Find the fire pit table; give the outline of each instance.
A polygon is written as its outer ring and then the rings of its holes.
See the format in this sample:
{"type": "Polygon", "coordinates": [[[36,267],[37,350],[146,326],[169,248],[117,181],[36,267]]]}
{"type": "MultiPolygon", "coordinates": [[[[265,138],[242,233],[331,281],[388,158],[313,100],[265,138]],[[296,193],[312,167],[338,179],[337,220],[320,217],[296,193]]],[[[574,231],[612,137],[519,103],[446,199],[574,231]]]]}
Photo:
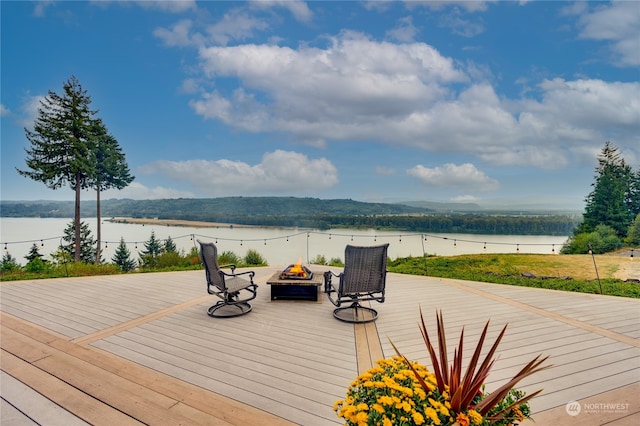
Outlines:
{"type": "Polygon", "coordinates": [[[277,272],[270,277],[266,283],[271,289],[271,300],[303,300],[318,301],[319,288],[324,282],[324,276],[322,272],[318,272],[308,271],[305,277],[292,276],[286,275],[286,270],[277,272]]]}

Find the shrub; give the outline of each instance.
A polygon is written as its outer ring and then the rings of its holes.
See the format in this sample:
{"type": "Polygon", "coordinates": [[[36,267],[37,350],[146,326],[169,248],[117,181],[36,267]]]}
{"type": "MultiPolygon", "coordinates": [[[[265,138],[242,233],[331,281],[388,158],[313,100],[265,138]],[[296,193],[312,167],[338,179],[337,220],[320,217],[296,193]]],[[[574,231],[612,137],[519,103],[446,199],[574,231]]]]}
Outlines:
{"type": "Polygon", "coordinates": [[[315,258],[310,261],[311,264],[320,265],[327,265],[327,261],[324,255],[317,255],[315,258]]]}
{"type": "Polygon", "coordinates": [[[225,265],[232,264],[236,265],[240,264],[240,259],[238,255],[231,251],[225,251],[218,255],[218,261],[219,265],[225,265]]]}
{"type": "Polygon", "coordinates": [[[43,260],[39,257],[35,257],[26,264],[25,268],[25,272],[32,273],[43,273],[47,272],[50,268],[48,264],[43,260]]]}
{"type": "Polygon", "coordinates": [[[597,225],[594,231],[589,233],[582,233],[572,236],[566,245],[561,250],[561,254],[587,254],[590,250],[595,254],[601,254],[614,251],[622,247],[622,241],[617,235],[614,229],[606,225],[597,225]]]}
{"type": "Polygon", "coordinates": [[[266,260],[263,257],[260,253],[253,249],[248,249],[244,259],[246,265],[253,265],[266,266],[267,264],[266,260]]]}
{"type": "Polygon", "coordinates": [[[5,252],[2,258],[0,265],[0,270],[3,274],[8,273],[19,270],[21,268],[14,257],[9,253],[5,252]]]}
{"type": "Polygon", "coordinates": [[[329,262],[328,266],[343,267],[344,265],[344,264],[340,258],[332,258],[329,262]]]}

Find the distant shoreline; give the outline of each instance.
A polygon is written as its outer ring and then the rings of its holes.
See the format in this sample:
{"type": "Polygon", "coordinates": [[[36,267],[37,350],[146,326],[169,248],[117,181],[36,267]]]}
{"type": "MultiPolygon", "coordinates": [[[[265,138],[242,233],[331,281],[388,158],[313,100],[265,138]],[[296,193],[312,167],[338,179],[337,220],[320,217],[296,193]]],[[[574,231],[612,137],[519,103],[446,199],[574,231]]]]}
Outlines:
{"type": "MultiPolygon", "coordinates": [[[[178,220],[169,219],[141,218],[117,217],[104,220],[114,223],[129,224],[155,225],[164,226],[188,227],[199,228],[271,228],[267,226],[226,223],[200,221],[178,220]]],[[[270,227],[274,229],[279,227],[270,227]]]]}

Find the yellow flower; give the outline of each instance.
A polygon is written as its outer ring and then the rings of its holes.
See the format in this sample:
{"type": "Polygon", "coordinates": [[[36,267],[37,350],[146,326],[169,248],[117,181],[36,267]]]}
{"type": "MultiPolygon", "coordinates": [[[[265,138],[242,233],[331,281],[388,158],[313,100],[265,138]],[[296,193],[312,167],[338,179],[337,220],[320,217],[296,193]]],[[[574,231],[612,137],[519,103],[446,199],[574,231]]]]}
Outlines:
{"type": "Polygon", "coordinates": [[[483,419],[482,420],[482,416],[476,411],[472,409],[467,412],[469,418],[473,424],[481,424],[483,419]]]}
{"type": "Polygon", "coordinates": [[[356,422],[359,423],[364,422],[364,424],[366,424],[368,419],[368,413],[366,412],[359,412],[356,416],[356,422]]]}
{"type": "Polygon", "coordinates": [[[393,426],[393,423],[391,421],[388,417],[384,417],[383,420],[383,426],[393,426]]]}
{"type": "Polygon", "coordinates": [[[385,412],[384,408],[379,404],[377,403],[372,405],[372,409],[381,414],[383,414],[385,412]]]}
{"type": "Polygon", "coordinates": [[[412,416],[413,418],[414,423],[417,425],[421,425],[423,424],[425,420],[421,413],[417,412],[413,412],[412,416]]]}
{"type": "Polygon", "coordinates": [[[430,418],[432,422],[436,425],[440,425],[441,423],[440,419],[439,419],[436,410],[431,407],[427,407],[425,410],[425,415],[429,418],[430,418]]]}
{"type": "Polygon", "coordinates": [[[393,399],[389,396],[387,395],[383,395],[378,398],[378,403],[389,406],[393,404],[394,403],[393,399]]]}

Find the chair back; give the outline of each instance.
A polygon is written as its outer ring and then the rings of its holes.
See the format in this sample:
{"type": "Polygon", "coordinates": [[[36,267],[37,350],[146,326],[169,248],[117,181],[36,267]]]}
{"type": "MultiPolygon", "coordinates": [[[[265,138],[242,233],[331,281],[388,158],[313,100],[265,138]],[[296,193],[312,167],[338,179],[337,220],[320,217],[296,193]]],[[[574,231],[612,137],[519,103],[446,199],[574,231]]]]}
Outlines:
{"type": "Polygon", "coordinates": [[[222,290],[225,288],[225,284],[224,279],[219,272],[220,270],[217,259],[217,247],[212,243],[204,243],[198,240],[201,250],[201,256],[202,262],[205,267],[207,283],[215,286],[222,290]]]}
{"type": "Polygon", "coordinates": [[[345,265],[343,274],[341,278],[339,294],[348,294],[378,292],[384,292],[387,269],[387,251],[389,244],[384,245],[363,247],[347,245],[345,251],[345,265]]]}

